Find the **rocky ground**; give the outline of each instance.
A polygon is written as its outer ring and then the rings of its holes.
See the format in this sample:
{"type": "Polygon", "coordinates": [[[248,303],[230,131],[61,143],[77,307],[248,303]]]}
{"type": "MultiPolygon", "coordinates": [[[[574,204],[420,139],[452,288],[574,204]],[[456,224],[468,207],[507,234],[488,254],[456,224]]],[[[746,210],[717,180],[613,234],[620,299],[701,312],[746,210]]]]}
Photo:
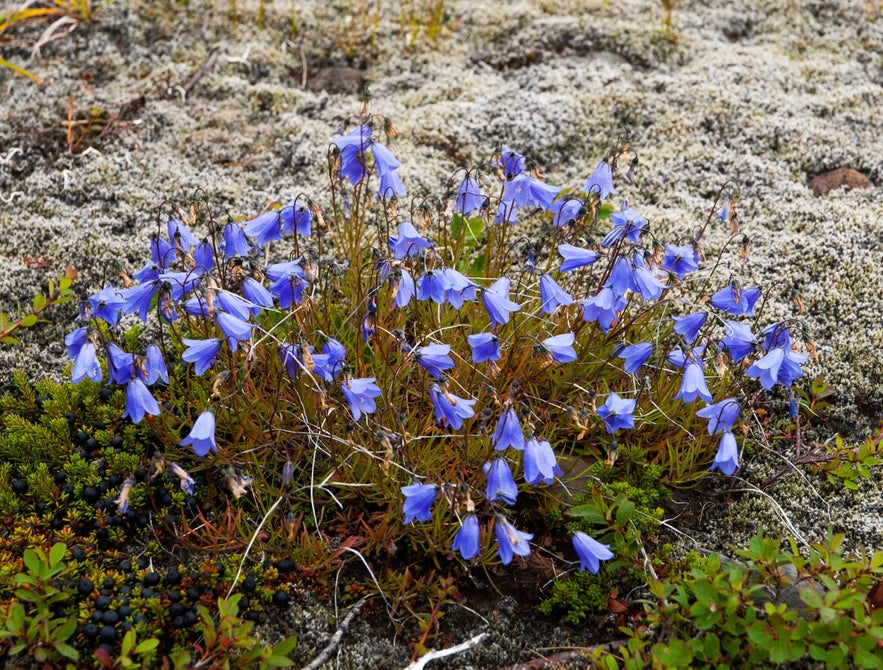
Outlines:
{"type": "MultiPolygon", "coordinates": [[[[793,315],[792,288],[801,293],[806,322],[818,346],[820,362],[809,369],[835,389],[830,422],[807,436],[824,441],[836,427],[857,441],[878,427],[883,413],[883,299],[878,280],[883,256],[883,140],[879,110],[883,101],[883,15],[873,2],[764,0],[683,2],[674,15],[674,34],[665,33],[660,5],[649,0],[560,0],[489,3],[461,0],[444,3],[449,19],[436,39],[399,21],[404,2],[266,2],[262,28],[257,25],[257,1],[240,2],[237,22],[230,18],[230,2],[117,2],[97,13],[97,20],[49,43],[26,66],[46,81],[42,86],[0,70],[0,309],[11,312],[70,264],[80,273],[75,288],[84,297],[118,272],[144,264],[148,236],[164,223],[169,201],[182,202],[199,192],[214,208],[247,217],[304,192],[321,203],[330,135],[361,108],[360,90],[371,91],[370,111],[392,118],[401,132],[394,147],[410,194],[435,193],[454,169],[481,161],[502,144],[534,157],[550,180],[577,188],[614,140],[626,133],[640,156],[636,181],[619,183],[620,193],[665,235],[691,234],[701,226],[725,182],[740,190],[739,220],[752,245],[748,262],[725,261],[720,272],[743,282],[772,286],[762,318],[770,321],[793,315]],[[857,170],[812,182],[813,177],[838,168],[857,170]]],[[[793,477],[768,492],[782,509],[751,493],[692,537],[704,546],[725,547],[760,525],[780,533],[786,516],[802,537],[815,538],[829,525],[848,531],[852,543],[880,548],[880,494],[875,480],[855,495],[793,477]]],[[[14,367],[61,378],[66,360],[61,337],[69,330],[74,308],[54,311],[54,322],[24,334],[22,346],[0,348],[0,384],[14,367]]],[[[505,603],[495,609],[497,638],[455,664],[500,665],[543,655],[539,648],[587,642],[577,633],[544,629],[545,642],[512,627],[505,603]]],[[[408,660],[403,650],[364,636],[328,667],[369,667],[369,656],[396,668],[408,660]]],[[[3,47],[3,57],[24,64],[37,32],[29,31],[3,47]]],[[[755,484],[783,465],[779,456],[770,454],[745,471],[755,484]]],[[[707,232],[708,249],[720,249],[730,232],[720,223],[707,232]]],[[[462,626],[463,640],[485,625],[478,618],[462,626]]]]}

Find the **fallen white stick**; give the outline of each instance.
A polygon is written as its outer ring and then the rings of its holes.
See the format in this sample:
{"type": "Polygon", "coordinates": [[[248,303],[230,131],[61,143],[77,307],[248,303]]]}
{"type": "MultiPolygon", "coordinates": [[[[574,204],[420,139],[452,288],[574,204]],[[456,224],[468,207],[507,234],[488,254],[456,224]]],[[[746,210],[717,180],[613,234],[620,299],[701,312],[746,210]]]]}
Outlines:
{"type": "Polygon", "coordinates": [[[427,662],[463,652],[481,643],[487,637],[487,633],[482,633],[459,645],[440,650],[431,650],[409,665],[405,670],[422,670],[427,662]]]}
{"type": "Polygon", "coordinates": [[[352,621],[360,612],[362,608],[368,600],[368,596],[365,596],[357,602],[346,616],[332,637],[329,643],[316,658],[315,658],[307,665],[302,668],[302,670],[316,670],[328,660],[339,645],[342,638],[352,621]]]}

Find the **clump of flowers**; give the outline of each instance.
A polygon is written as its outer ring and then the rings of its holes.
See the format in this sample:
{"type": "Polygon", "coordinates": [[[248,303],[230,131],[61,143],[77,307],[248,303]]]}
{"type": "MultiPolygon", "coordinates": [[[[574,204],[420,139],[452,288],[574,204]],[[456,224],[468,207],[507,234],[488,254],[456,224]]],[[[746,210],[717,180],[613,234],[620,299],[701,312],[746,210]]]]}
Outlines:
{"type": "MultiPolygon", "coordinates": [[[[363,519],[351,532],[388,545],[391,526],[426,551],[460,555],[460,560],[509,563],[529,555],[538,536],[562,531],[543,527],[533,500],[562,498],[557,483],[571,475],[574,454],[612,461],[624,445],[663,466],[673,484],[710,468],[731,476],[740,468],[740,442],[749,434],[734,427],[762,389],[788,388],[803,375],[802,328],[798,322],[774,322],[755,335],[754,324],[762,321],[762,291],[730,279],[710,297],[695,287],[716,282],[705,262],[704,227],[675,243],[657,239],[650,223],[630,204],[609,202],[626,148],[617,145],[576,192],[544,180],[529,158],[508,147],[453,180],[442,198],[407,200],[399,163],[388,145],[397,133],[389,120],[370,115],[332,138],[329,151],[330,199],[321,204],[304,195],[244,220],[221,220],[205,205],[191,218],[178,211],[150,242],[150,260],[119,287],[105,286],[85,301],[78,327],[66,339],[74,380],[125,386],[125,417],[153,425],[184,488],[194,490],[187,468],[196,467],[235,498],[282,502],[268,527],[280,548],[292,538],[291,519],[306,505],[318,525],[339,510],[339,519],[363,519]],[[161,337],[140,349],[124,348],[123,316],[153,321],[161,337]]],[[[601,527],[595,539],[574,526],[572,564],[595,573],[612,555],[601,527]]],[[[134,480],[127,480],[117,502],[124,506],[134,480]]]]}

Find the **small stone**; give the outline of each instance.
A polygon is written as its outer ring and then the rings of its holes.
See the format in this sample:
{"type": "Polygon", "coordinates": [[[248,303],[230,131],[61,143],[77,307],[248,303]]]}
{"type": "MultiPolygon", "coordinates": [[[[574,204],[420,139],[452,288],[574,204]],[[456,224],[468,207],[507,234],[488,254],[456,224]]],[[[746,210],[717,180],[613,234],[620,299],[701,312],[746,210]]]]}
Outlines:
{"type": "Polygon", "coordinates": [[[357,69],[349,67],[332,66],[319,69],[313,72],[308,71],[307,88],[314,92],[325,91],[332,94],[356,94],[364,88],[365,81],[364,73],[357,69]]]}
{"type": "Polygon", "coordinates": [[[809,185],[816,197],[820,196],[845,186],[847,189],[862,188],[868,188],[873,186],[872,182],[863,174],[851,168],[836,168],[836,169],[818,174],[810,180],[809,185]]]}

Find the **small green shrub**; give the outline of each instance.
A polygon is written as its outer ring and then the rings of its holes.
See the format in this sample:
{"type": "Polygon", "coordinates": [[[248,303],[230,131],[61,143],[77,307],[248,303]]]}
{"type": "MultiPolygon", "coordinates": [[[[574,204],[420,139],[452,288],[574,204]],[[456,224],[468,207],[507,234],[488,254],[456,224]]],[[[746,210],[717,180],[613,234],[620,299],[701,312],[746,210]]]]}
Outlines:
{"type": "Polygon", "coordinates": [[[805,557],[794,544],[784,548],[781,541],[756,535],[746,550],[735,551],[738,560],[725,560],[716,553],[698,562],[693,558],[690,570],[666,580],[652,580],[648,585],[651,595],[644,603],[644,615],[635,625],[621,628],[629,641],[614,654],[600,649],[592,658],[600,668],[642,668],[650,666],[672,668],[765,667],[773,664],[817,662],[831,668],[879,668],[883,662],[883,609],[878,609],[879,587],[883,573],[883,552],[849,558],[843,550],[843,536],[829,534],[825,542],[814,544],[805,557]]]}

